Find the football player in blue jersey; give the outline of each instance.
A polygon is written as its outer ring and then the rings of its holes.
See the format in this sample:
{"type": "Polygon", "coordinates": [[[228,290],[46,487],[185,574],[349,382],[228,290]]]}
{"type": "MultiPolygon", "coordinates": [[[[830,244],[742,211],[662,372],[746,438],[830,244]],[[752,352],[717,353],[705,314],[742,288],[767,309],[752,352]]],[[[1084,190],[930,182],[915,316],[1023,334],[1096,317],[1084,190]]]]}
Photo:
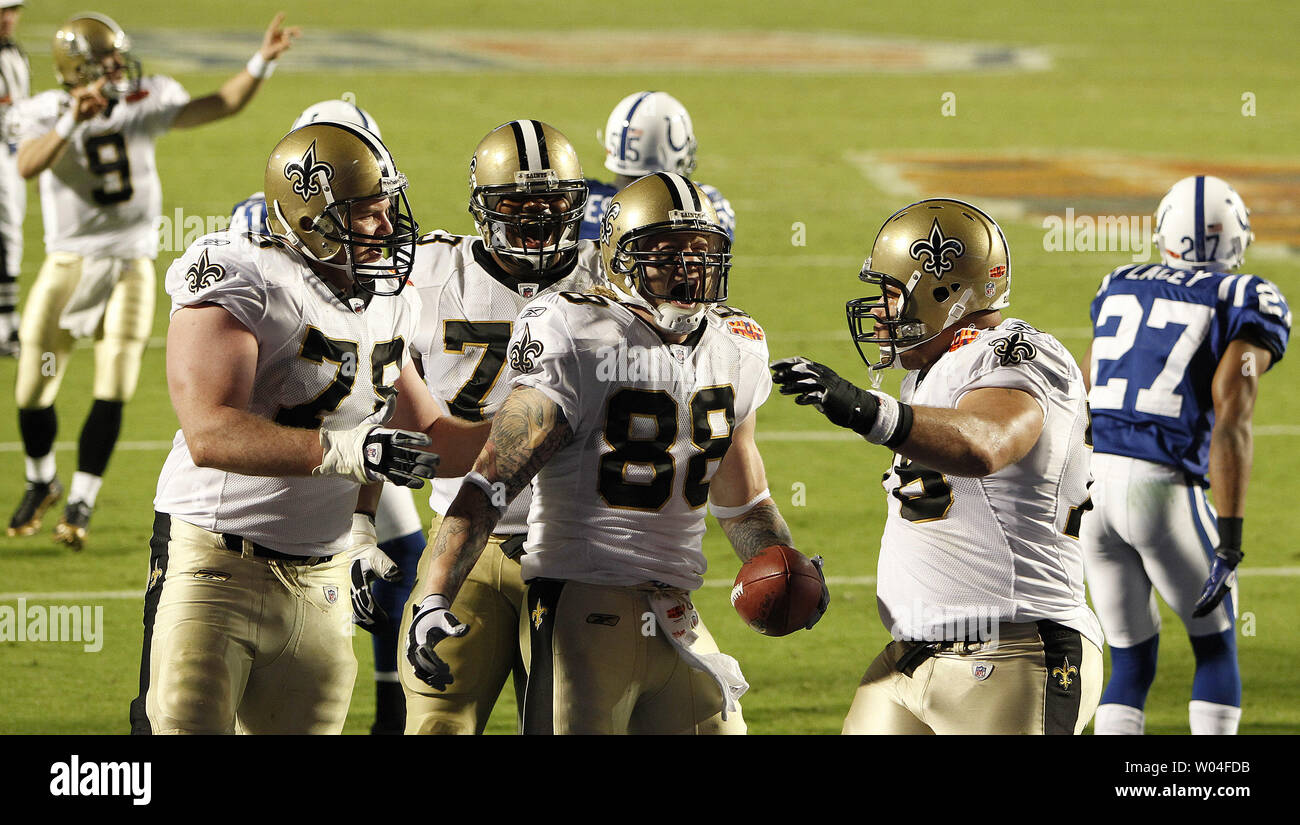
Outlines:
{"type": "Polygon", "coordinates": [[[1292,315],[1278,288],[1264,278],[1236,272],[1253,237],[1245,203],[1225,181],[1211,176],[1192,176],[1176,182],[1158,206],[1156,240],[1164,263],[1122,266],[1105,277],[1091,307],[1094,335],[1087,359],[1094,448],[1091,495],[1094,511],[1083,519],[1081,535],[1092,599],[1111,648],[1111,676],[1094,719],[1097,734],[1143,734],[1144,704],[1155,675],[1160,624],[1153,588],[1182,620],[1190,636],[1196,664],[1188,716],[1192,734],[1231,734],[1237,731],[1241,710],[1241,684],[1235,645],[1234,571],[1241,560],[1245,494],[1253,457],[1251,421],[1261,375],[1284,356],[1292,315]],[[1207,481],[1218,510],[1206,498],[1207,481]]]}
{"type": "MultiPolygon", "coordinates": [[[[628,96],[619,102],[610,114],[603,136],[606,168],[616,175],[611,184],[588,178],[589,195],[580,234],[581,239],[599,240],[600,224],[610,199],[634,180],[658,172],[674,172],[690,178],[694,170],[697,142],[689,113],[679,101],[665,92],[643,91],[628,96]]],[[[734,242],[735,215],[731,205],[716,188],[705,184],[698,184],[711,201],[720,222],[734,242]]]]}

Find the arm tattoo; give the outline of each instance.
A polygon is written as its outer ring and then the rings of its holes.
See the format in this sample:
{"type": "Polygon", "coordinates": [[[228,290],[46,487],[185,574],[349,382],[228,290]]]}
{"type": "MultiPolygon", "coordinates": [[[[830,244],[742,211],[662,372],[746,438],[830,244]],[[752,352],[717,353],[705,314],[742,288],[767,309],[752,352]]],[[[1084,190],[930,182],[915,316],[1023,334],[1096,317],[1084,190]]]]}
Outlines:
{"type": "MultiPolygon", "coordinates": [[[[493,419],[490,434],[473,468],[495,485],[504,484],[506,502],[511,501],[555,453],[573,439],[573,434],[559,407],[543,394],[530,388],[519,388],[512,392],[493,419]]],[[[440,557],[450,554],[448,580],[444,586],[448,596],[458,592],[480,555],[501,515],[496,502],[478,485],[465,483],[461,488],[443,520],[431,550],[431,568],[438,566],[440,557]]]]}
{"type": "Polygon", "coordinates": [[[512,392],[494,418],[490,435],[475,465],[475,469],[491,482],[504,483],[507,501],[513,500],[558,450],[573,440],[574,435],[560,407],[538,390],[520,387],[512,392]]]}
{"type": "Polygon", "coordinates": [[[733,519],[719,520],[728,538],[742,561],[748,561],[765,548],[774,545],[783,545],[792,546],[793,540],[788,527],[781,516],[774,502],[769,499],[762,502],[746,513],[733,519]]]}

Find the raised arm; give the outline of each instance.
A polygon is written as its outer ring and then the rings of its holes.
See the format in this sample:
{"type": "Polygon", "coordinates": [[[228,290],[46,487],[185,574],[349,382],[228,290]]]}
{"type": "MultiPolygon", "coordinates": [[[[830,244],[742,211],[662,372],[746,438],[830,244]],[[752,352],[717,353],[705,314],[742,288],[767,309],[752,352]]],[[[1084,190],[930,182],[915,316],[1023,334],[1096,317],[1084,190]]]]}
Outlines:
{"type": "Polygon", "coordinates": [[[190,128],[206,124],[235,114],[242,110],[253,97],[262,83],[273,71],[272,63],[285,52],[300,33],[300,28],[296,26],[285,28],[281,27],[286,14],[282,12],[276,15],[266,31],[261,47],[246,67],[226,81],[217,91],[203,97],[191,100],[177,114],[172,124],[174,128],[190,128]]]}
{"type": "Polygon", "coordinates": [[[16,160],[19,173],[24,179],[30,179],[38,175],[57,161],[70,143],[79,137],[84,130],[84,124],[104,110],[109,103],[101,92],[108,78],[102,77],[90,85],[77,87],[69,90],[72,102],[50,131],[41,136],[23,141],[20,145],[16,160]]]}
{"type": "Polygon", "coordinates": [[[882,393],[871,393],[848,382],[823,365],[798,357],[773,363],[774,376],[782,394],[797,396],[796,403],[814,405],[833,423],[852,430],[870,440],[937,471],[965,477],[987,476],[1021,460],[1037,442],[1045,422],[1042,408],[1029,393],[1016,389],[993,387],[976,389],[966,394],[955,409],[906,405],[882,393]]]}

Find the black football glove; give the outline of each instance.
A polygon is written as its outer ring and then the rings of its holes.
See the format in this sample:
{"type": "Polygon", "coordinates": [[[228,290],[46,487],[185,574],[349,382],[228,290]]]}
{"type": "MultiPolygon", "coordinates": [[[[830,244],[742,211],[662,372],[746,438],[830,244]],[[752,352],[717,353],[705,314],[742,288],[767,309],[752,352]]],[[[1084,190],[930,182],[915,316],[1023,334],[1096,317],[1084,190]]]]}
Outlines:
{"type": "Polygon", "coordinates": [[[823,570],[824,562],[822,555],[818,555],[811,558],[812,563],[816,568],[821,579],[822,589],[822,594],[815,612],[806,624],[805,629],[810,630],[813,628],[825,613],[828,608],[830,599],[830,593],[823,570]]]}
{"type": "Polygon", "coordinates": [[[346,478],[364,484],[387,480],[397,485],[418,489],[423,486],[424,480],[435,476],[439,460],[437,455],[417,448],[431,444],[429,436],[423,433],[381,427],[390,419],[395,409],[397,392],[390,388],[380,387],[385,402],[358,427],[348,430],[320,430],[323,458],[321,465],[313,469],[313,474],[346,478]]]}
{"type": "Polygon", "coordinates": [[[445,638],[462,636],[469,631],[469,626],[460,622],[449,610],[450,603],[445,596],[435,594],[425,598],[418,606],[413,606],[413,618],[409,629],[406,655],[417,677],[439,691],[443,691],[454,681],[449,665],[436,654],[434,647],[445,638]]]}
{"type": "Polygon", "coordinates": [[[878,399],[866,391],[842,379],[830,368],[802,357],[795,357],[775,361],[770,367],[781,394],[798,396],[794,400],[801,405],[813,405],[833,423],[866,437],[875,423],[879,407],[878,399]]]}

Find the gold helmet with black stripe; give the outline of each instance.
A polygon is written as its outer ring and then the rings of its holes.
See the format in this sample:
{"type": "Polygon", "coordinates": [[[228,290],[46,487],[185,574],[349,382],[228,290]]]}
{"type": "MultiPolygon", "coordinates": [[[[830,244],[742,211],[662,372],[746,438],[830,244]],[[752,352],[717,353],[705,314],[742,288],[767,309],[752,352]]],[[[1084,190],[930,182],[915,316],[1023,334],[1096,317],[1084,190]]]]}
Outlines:
{"type": "Polygon", "coordinates": [[[94,13],[83,13],[69,19],[59,27],[54,37],[52,50],[56,77],[65,88],[87,86],[106,74],[109,80],[103,88],[104,96],[111,99],[124,97],[138,91],[141,75],[140,62],[132,57],[130,39],[117,23],[105,15],[94,13]]]}
{"type": "Polygon", "coordinates": [[[861,281],[881,287],[881,294],[848,301],[846,308],[851,335],[863,360],[874,370],[894,365],[897,355],[930,340],[971,313],[1008,307],[1011,281],[1008,246],[1002,230],[988,214],[966,202],[945,198],[921,200],[900,210],[884,222],[859,275],[861,281]],[[872,362],[862,350],[863,342],[880,347],[880,359],[872,362]]]}
{"type": "Polygon", "coordinates": [[[381,139],[362,127],[338,122],[318,121],[289,132],[273,150],[266,167],[264,185],[270,231],[315,261],[343,272],[361,289],[376,295],[395,295],[403,288],[411,270],[419,229],[413,218],[406,195],[407,181],[381,139]]]}
{"type": "Polygon", "coordinates": [[[731,241],[707,195],[695,184],[680,173],[658,172],[634,181],[611,199],[601,225],[601,255],[606,277],[629,301],[650,310],[659,329],[677,335],[695,330],[710,305],[726,301],[731,260],[731,241]]]}
{"type": "Polygon", "coordinates": [[[575,256],[589,189],[574,147],[564,135],[549,125],[536,120],[516,120],[501,125],[484,137],[471,157],[469,171],[470,199],[469,208],[480,234],[497,258],[544,276],[567,265],[575,256]]]}

